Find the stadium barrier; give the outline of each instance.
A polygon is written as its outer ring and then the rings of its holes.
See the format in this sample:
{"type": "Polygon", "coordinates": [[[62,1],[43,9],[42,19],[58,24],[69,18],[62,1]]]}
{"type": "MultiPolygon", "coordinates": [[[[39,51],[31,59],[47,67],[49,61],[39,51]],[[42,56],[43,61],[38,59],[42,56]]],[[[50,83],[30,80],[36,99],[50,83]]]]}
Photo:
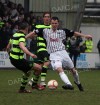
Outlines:
{"type": "MultiPolygon", "coordinates": [[[[77,68],[100,68],[100,58],[98,53],[81,53],[79,58],[78,56],[77,64],[77,68]]],[[[10,63],[9,56],[7,52],[1,51],[0,54],[0,68],[14,68],[14,66],[10,63]]]]}
{"type": "Polygon", "coordinates": [[[77,64],[76,67],[79,68],[100,68],[100,58],[98,53],[81,53],[77,60],[77,64]]]}
{"type": "Polygon", "coordinates": [[[0,54],[0,68],[14,68],[14,67],[10,62],[8,53],[4,51],[1,51],[0,54]]]}

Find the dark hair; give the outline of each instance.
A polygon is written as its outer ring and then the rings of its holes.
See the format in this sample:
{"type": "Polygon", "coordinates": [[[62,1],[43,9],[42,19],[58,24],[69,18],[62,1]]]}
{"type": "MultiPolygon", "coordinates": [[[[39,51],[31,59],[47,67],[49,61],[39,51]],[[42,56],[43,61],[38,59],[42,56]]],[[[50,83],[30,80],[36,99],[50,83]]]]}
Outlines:
{"type": "Polygon", "coordinates": [[[51,13],[49,12],[44,12],[43,14],[43,18],[46,14],[49,14],[51,18],[51,13]]]}
{"type": "Polygon", "coordinates": [[[51,20],[57,20],[59,23],[59,18],[57,17],[52,17],[51,20]]]}
{"type": "Polygon", "coordinates": [[[27,22],[22,22],[24,23],[20,23],[19,26],[19,30],[23,30],[27,28],[29,25],[27,22]]]}

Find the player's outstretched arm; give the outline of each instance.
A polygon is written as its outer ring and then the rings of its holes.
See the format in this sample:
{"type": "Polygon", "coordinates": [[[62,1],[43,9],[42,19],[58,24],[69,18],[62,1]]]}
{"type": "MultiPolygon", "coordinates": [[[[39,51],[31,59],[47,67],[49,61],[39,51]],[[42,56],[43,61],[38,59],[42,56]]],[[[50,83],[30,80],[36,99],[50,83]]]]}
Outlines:
{"type": "Polygon", "coordinates": [[[92,35],[89,35],[77,32],[74,32],[74,36],[78,37],[77,36],[88,38],[92,38],[92,35]]]}
{"type": "Polygon", "coordinates": [[[31,32],[25,36],[26,39],[31,38],[29,39],[33,39],[36,35],[34,31],[32,32],[31,32]]]}

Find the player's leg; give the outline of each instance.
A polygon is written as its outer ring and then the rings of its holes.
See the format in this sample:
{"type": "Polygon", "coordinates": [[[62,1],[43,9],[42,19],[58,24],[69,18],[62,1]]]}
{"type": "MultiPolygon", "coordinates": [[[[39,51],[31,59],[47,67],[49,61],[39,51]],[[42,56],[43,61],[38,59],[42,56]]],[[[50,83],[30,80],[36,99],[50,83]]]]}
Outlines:
{"type": "Polygon", "coordinates": [[[82,84],[81,84],[79,79],[79,75],[76,69],[74,68],[72,68],[71,71],[73,75],[74,79],[74,82],[78,87],[80,91],[84,91],[82,84]]]}
{"type": "Polygon", "coordinates": [[[21,79],[21,85],[19,91],[19,93],[31,93],[31,91],[30,90],[26,90],[25,88],[28,81],[28,78],[30,74],[30,70],[29,72],[24,73],[21,79]]]}
{"type": "MultiPolygon", "coordinates": [[[[64,71],[62,68],[62,64],[61,61],[55,61],[55,63],[53,63],[53,64],[51,63],[54,66],[54,68],[57,72],[58,73],[61,79],[66,84],[62,86],[63,89],[70,89],[70,90],[73,90],[74,89],[71,83],[64,71]]],[[[52,62],[52,61],[51,61],[52,62]]]]}
{"type": "Polygon", "coordinates": [[[46,81],[45,83],[46,79],[46,78],[48,67],[50,64],[50,62],[48,61],[46,62],[44,62],[44,64],[42,68],[41,77],[41,81],[40,85],[44,85],[42,86],[46,87],[46,81]]]}
{"type": "Polygon", "coordinates": [[[68,89],[73,90],[74,89],[71,83],[66,74],[65,74],[63,69],[62,68],[62,63],[60,58],[58,58],[60,57],[56,55],[58,54],[51,54],[50,56],[51,64],[54,70],[56,70],[59,75],[61,79],[65,84],[65,85],[61,87],[64,89],[68,89]]]}
{"type": "MultiPolygon", "coordinates": [[[[39,78],[40,77],[35,74],[35,71],[33,71],[32,76],[33,77],[29,80],[28,85],[31,86],[32,86],[33,81],[34,79],[34,85],[37,84],[39,78]]],[[[38,62],[38,58],[34,58],[34,60],[31,56],[30,58],[30,62],[34,62],[37,63],[38,62]]],[[[34,54],[33,51],[32,53],[34,54]]]]}
{"type": "Polygon", "coordinates": [[[24,73],[21,79],[21,85],[19,91],[21,93],[31,93],[31,91],[25,89],[26,85],[28,81],[28,78],[30,74],[30,71],[31,67],[29,66],[29,62],[28,61],[24,59],[20,60],[15,60],[11,58],[10,59],[11,63],[18,69],[24,72],[24,73]]]}
{"type": "Polygon", "coordinates": [[[40,75],[38,75],[34,72],[36,71],[33,71],[32,76],[33,77],[29,80],[28,84],[29,86],[36,85],[38,82],[40,75]]]}
{"type": "MultiPolygon", "coordinates": [[[[38,78],[41,72],[42,68],[39,64],[38,64],[31,62],[28,61],[24,59],[22,62],[22,64],[25,64],[23,65],[19,68],[19,69],[23,71],[24,73],[23,77],[22,78],[21,84],[19,92],[21,93],[25,93],[26,90],[25,87],[28,81],[28,77],[30,76],[30,70],[34,70],[35,75],[36,75],[38,78]]],[[[38,87],[35,88],[39,89],[40,87],[39,86],[35,85],[36,86],[38,87]]],[[[33,84],[32,85],[33,87],[33,84]]],[[[28,92],[28,91],[27,90],[27,92],[28,92]]]]}
{"type": "Polygon", "coordinates": [[[28,85],[32,87],[32,89],[44,90],[46,88],[43,86],[38,84],[38,82],[40,75],[38,75],[34,72],[33,71],[33,75],[31,79],[28,83],[28,85]]]}
{"type": "MultiPolygon", "coordinates": [[[[49,64],[50,64],[49,59],[49,55],[47,51],[42,51],[38,53],[37,54],[38,58],[37,63],[38,61],[38,64],[42,65],[41,79],[41,81],[40,85],[46,87],[46,82],[45,84],[46,76],[47,72],[49,64]]],[[[33,77],[28,83],[31,87],[32,83],[32,82],[36,83],[38,79],[38,77],[34,74],[33,73],[33,77]]]]}
{"type": "Polygon", "coordinates": [[[40,75],[37,75],[35,71],[33,71],[32,76],[33,77],[29,80],[28,85],[29,86],[33,87],[31,88],[33,89],[37,89],[38,82],[40,75]]]}
{"type": "MultiPolygon", "coordinates": [[[[46,87],[46,83],[45,83],[47,72],[48,67],[49,63],[50,62],[45,62],[43,66],[42,67],[42,73],[40,74],[41,76],[41,80],[40,85],[46,87]]],[[[38,76],[33,72],[32,78],[31,79],[28,83],[28,85],[33,87],[38,83],[38,80],[40,76],[38,76]],[[32,86],[32,85],[33,85],[34,86],[32,86]]],[[[42,88],[39,90],[44,90],[42,88]]]]}
{"type": "Polygon", "coordinates": [[[33,78],[32,83],[32,89],[44,90],[45,89],[44,86],[39,85],[37,84],[38,82],[39,77],[41,73],[42,69],[41,65],[34,63],[33,71],[34,70],[33,76],[32,80],[33,78]],[[39,67],[40,65],[40,69],[39,67]],[[41,68],[41,72],[40,70],[41,68]]]}
{"type": "MultiPolygon", "coordinates": [[[[32,74],[32,78],[29,80],[28,85],[32,87],[32,89],[36,89],[43,90],[43,88],[39,86],[41,85],[38,85],[38,82],[40,75],[37,75],[36,71],[35,73],[35,69],[32,74]]],[[[42,68],[42,66],[40,62],[39,57],[34,59],[30,57],[30,62],[34,62],[39,63],[37,64],[41,65],[42,68]]],[[[38,55],[37,54],[37,56],[38,56],[38,55]]],[[[36,63],[34,63],[34,64],[35,64],[36,63]]],[[[33,69],[34,69],[34,68],[33,67],[33,69]]]]}
{"type": "Polygon", "coordinates": [[[75,84],[77,84],[78,87],[80,91],[83,91],[83,88],[80,82],[79,77],[77,70],[75,70],[73,63],[68,54],[69,53],[64,52],[66,53],[62,55],[66,55],[64,57],[64,61],[65,61],[67,65],[70,69],[73,75],[75,84]]]}
{"type": "Polygon", "coordinates": [[[49,55],[47,51],[41,51],[38,55],[38,56],[42,62],[43,66],[42,66],[41,79],[40,77],[41,81],[40,85],[44,86],[45,88],[46,86],[46,77],[48,68],[50,64],[49,57],[49,55]]]}

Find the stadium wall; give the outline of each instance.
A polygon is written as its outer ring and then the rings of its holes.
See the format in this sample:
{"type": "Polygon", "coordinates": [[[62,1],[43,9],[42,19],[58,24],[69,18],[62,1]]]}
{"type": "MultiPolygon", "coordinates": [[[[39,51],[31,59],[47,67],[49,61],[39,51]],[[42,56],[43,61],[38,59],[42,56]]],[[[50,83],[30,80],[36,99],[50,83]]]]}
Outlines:
{"type": "MultiPolygon", "coordinates": [[[[85,0],[75,0],[77,1],[73,0],[30,0],[30,4],[29,8],[30,6],[29,10],[34,12],[36,14],[41,16],[42,13],[46,11],[50,11],[53,17],[54,16],[58,16],[60,19],[63,27],[66,27],[70,29],[71,29],[75,28],[73,27],[75,23],[76,19],[77,11],[78,11],[80,6],[78,5],[82,5],[85,0]]],[[[83,11],[85,10],[81,10],[81,14],[79,15],[83,14],[83,11]]]]}
{"type": "MultiPolygon", "coordinates": [[[[100,67],[99,63],[100,64],[99,54],[97,53],[84,53],[79,56],[81,57],[78,57],[77,64],[77,68],[99,68],[100,67]]],[[[10,63],[9,56],[7,52],[0,52],[0,68],[14,68],[12,64],[10,63]]]]}

